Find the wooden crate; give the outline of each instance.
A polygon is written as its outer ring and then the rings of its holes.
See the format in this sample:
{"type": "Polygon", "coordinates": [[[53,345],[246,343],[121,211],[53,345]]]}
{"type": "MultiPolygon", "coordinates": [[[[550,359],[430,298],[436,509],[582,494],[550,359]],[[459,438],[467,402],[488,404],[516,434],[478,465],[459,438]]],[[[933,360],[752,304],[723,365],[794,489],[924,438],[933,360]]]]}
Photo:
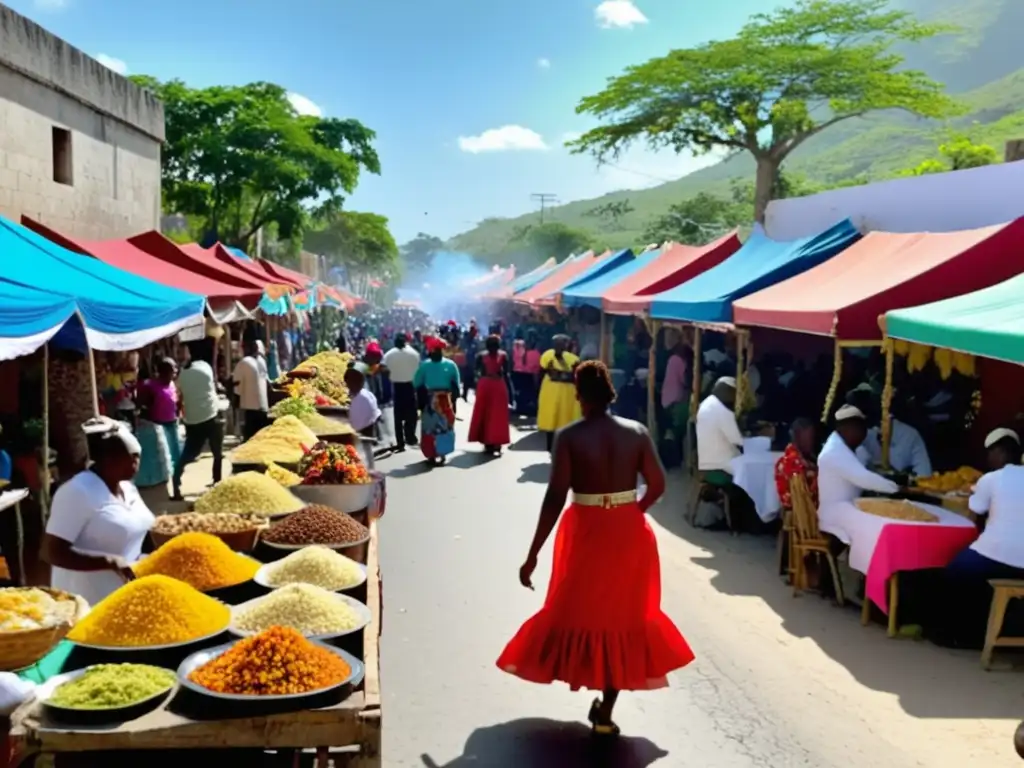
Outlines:
{"type": "MultiPolygon", "coordinates": [[[[53,730],[37,719],[37,705],[29,701],[11,717],[9,765],[14,767],[39,755],[77,755],[87,758],[87,753],[136,752],[176,749],[185,750],[244,749],[293,750],[317,750],[317,766],[326,767],[329,758],[337,768],[381,768],[381,709],[379,663],[379,640],[381,628],[381,590],[377,521],[370,523],[371,536],[367,558],[367,603],[373,619],[363,632],[363,657],[366,669],[362,685],[342,703],[327,708],[286,714],[226,720],[194,721],[163,708],[111,730],[53,730]],[[357,748],[353,753],[328,754],[329,748],[357,748]]],[[[103,757],[96,755],[98,766],[103,757]]],[[[146,755],[140,754],[140,765],[146,755]]]]}

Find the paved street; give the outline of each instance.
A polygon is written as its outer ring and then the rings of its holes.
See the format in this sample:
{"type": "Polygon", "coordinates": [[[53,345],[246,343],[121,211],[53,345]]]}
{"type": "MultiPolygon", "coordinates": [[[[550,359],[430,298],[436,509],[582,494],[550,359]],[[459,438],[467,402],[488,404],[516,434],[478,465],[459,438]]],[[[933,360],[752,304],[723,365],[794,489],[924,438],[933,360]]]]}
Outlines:
{"type": "Polygon", "coordinates": [[[981,671],[977,654],[945,651],[924,643],[887,639],[881,626],[861,628],[855,607],[843,611],[812,595],[795,599],[773,572],[774,541],[695,531],[681,521],[679,478],[672,478],[670,495],[653,511],[661,554],[664,607],[694,647],[698,661],[672,677],[669,691],[622,695],[616,717],[625,735],[617,749],[595,753],[583,723],[591,696],[561,688],[530,685],[500,672],[493,664],[497,654],[525,618],[540,605],[550,565],[550,543],[541,557],[534,594],[518,586],[517,571],[532,535],[547,477],[548,459],[541,436],[521,431],[502,459],[486,460],[467,442],[462,421],[457,452],[446,467],[427,471],[418,451],[411,450],[380,463],[390,474],[388,512],[381,525],[384,599],[382,674],[385,768],[571,768],[601,765],[610,768],[745,768],[749,767],[1000,768],[1021,765],[1012,748],[1012,733],[1024,710],[1020,673],[981,671]]]}

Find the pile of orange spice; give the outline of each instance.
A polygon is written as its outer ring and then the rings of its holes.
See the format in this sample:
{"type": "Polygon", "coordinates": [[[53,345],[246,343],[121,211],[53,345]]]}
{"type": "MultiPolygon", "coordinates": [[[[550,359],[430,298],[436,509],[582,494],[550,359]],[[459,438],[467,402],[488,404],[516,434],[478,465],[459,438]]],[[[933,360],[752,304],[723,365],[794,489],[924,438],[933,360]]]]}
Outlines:
{"type": "Polygon", "coordinates": [[[241,640],[224,653],[193,671],[189,677],[191,681],[215,693],[259,696],[309,693],[339,684],[352,674],[349,665],[335,653],[306,639],[296,629],[274,626],[254,636],[241,640]]]}

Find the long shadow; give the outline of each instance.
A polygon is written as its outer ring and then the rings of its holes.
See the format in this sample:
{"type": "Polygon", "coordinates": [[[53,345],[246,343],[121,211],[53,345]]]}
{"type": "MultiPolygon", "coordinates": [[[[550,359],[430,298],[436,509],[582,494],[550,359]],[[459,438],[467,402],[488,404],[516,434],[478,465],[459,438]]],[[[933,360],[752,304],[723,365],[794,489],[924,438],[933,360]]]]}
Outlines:
{"type": "Polygon", "coordinates": [[[475,730],[468,738],[462,755],[442,765],[426,754],[421,756],[424,768],[646,768],[669,754],[645,738],[627,737],[607,741],[594,738],[586,727],[578,723],[565,723],[547,719],[537,718],[517,720],[475,730]]]}
{"type": "MultiPolygon", "coordinates": [[[[678,477],[671,478],[672,494],[650,511],[653,518],[670,532],[711,554],[692,559],[695,564],[714,572],[710,584],[722,594],[760,598],[782,621],[782,626],[791,636],[812,639],[824,653],[847,670],[862,686],[896,695],[902,708],[913,716],[923,718],[987,718],[1019,720],[1022,712],[1018,678],[1015,673],[981,671],[978,652],[949,650],[924,642],[888,638],[883,627],[875,624],[864,627],[859,622],[859,607],[849,602],[845,610],[810,593],[794,597],[792,589],[777,574],[777,552],[774,537],[742,535],[738,537],[691,527],[683,518],[683,511],[678,488],[686,484],[678,477]]],[[[846,594],[854,594],[859,586],[854,574],[846,570],[843,575],[846,594]]]]}
{"type": "Polygon", "coordinates": [[[392,469],[386,471],[387,477],[392,478],[406,478],[420,476],[430,472],[435,468],[425,459],[414,463],[392,469]]]}
{"type": "Polygon", "coordinates": [[[509,450],[514,451],[528,451],[547,452],[545,433],[537,431],[531,433],[509,446],[509,450]]]}
{"type": "Polygon", "coordinates": [[[521,474],[517,481],[522,484],[529,483],[546,484],[550,476],[550,462],[542,462],[526,466],[521,469],[521,474]]]}
{"type": "Polygon", "coordinates": [[[459,454],[447,461],[447,466],[462,469],[469,469],[489,463],[498,459],[498,457],[480,450],[471,450],[459,454]]]}

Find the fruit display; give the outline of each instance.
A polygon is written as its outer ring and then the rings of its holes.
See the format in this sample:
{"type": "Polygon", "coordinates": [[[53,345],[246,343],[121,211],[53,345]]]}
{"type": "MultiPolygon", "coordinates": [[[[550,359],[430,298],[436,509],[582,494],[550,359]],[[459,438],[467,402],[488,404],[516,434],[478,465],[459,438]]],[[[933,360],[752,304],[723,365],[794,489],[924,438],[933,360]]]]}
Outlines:
{"type": "Polygon", "coordinates": [[[356,448],[351,445],[342,445],[322,442],[318,442],[301,458],[298,469],[301,476],[303,485],[368,484],[373,481],[356,448]]]}
{"type": "Polygon", "coordinates": [[[942,473],[936,473],[930,476],[917,478],[914,486],[923,490],[942,494],[958,492],[969,493],[972,487],[983,474],[971,466],[962,466],[958,470],[942,473]]]}
{"type": "Polygon", "coordinates": [[[313,356],[281,378],[287,382],[284,388],[290,398],[303,398],[320,407],[346,406],[350,400],[344,381],[344,373],[355,358],[350,354],[328,349],[313,356]]]}
{"type": "Polygon", "coordinates": [[[938,369],[942,380],[947,380],[955,370],[965,377],[977,377],[976,358],[972,355],[943,348],[934,348],[929,346],[897,339],[893,343],[894,354],[906,358],[906,367],[909,374],[924,370],[929,361],[933,361],[938,369]]]}

